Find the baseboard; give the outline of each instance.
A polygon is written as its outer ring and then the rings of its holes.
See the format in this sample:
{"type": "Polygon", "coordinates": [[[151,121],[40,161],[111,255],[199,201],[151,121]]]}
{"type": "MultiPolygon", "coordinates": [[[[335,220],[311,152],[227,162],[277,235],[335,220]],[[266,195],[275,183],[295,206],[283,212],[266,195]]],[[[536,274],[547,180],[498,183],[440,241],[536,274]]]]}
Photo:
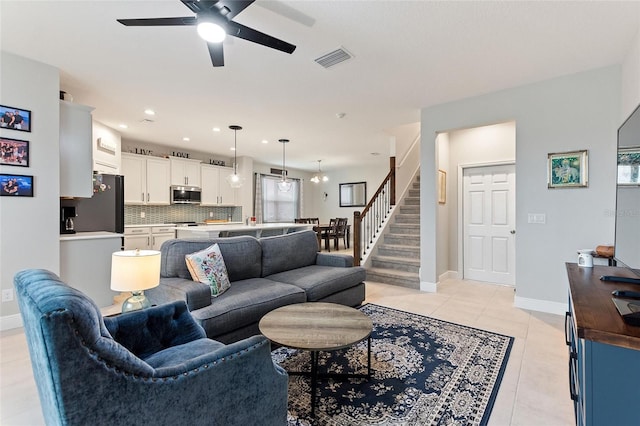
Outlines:
{"type": "Polygon", "coordinates": [[[568,308],[567,303],[554,302],[542,300],[519,297],[516,295],[514,298],[514,306],[518,308],[523,309],[542,312],[554,314],[564,316],[568,308]]]}
{"type": "Polygon", "coordinates": [[[420,281],[420,290],[424,292],[437,293],[437,283],[433,283],[424,281],[420,281]]]}
{"type": "Polygon", "coordinates": [[[458,273],[457,271],[449,270],[439,276],[439,282],[441,282],[448,279],[458,279],[458,273]]]}
{"type": "Polygon", "coordinates": [[[0,331],[8,330],[10,329],[19,328],[23,326],[22,319],[20,314],[13,314],[15,315],[0,316],[0,331]]]}

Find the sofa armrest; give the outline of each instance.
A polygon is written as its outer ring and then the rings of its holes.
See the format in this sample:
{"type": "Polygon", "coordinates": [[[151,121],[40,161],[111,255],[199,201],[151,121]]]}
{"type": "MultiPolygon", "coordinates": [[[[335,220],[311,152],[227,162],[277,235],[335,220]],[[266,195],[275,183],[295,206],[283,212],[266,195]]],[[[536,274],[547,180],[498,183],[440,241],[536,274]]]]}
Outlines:
{"type": "Polygon", "coordinates": [[[150,355],[166,348],[176,346],[206,337],[204,330],[192,317],[184,301],[177,301],[172,303],[104,318],[105,325],[114,340],[140,358],[145,358],[150,355]]]}
{"type": "Polygon", "coordinates": [[[345,267],[353,267],[353,256],[350,255],[340,254],[318,253],[316,259],[316,265],[322,266],[345,267]]]}
{"type": "Polygon", "coordinates": [[[145,294],[152,304],[159,305],[173,302],[179,300],[185,301],[190,311],[191,311],[211,305],[211,290],[208,285],[190,280],[181,278],[161,278],[159,286],[151,289],[145,290],[145,294]]]}

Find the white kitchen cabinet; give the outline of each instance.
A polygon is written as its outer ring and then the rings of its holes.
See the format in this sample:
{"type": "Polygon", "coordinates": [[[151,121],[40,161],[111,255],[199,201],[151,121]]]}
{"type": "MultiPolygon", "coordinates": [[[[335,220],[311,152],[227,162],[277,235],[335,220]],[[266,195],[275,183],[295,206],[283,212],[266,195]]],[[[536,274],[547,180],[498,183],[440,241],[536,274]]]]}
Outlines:
{"type": "Polygon", "coordinates": [[[197,187],[201,187],[200,161],[175,157],[170,157],[171,169],[171,185],[188,185],[197,187]]]}
{"type": "Polygon", "coordinates": [[[170,161],[163,158],[146,156],[126,153],[122,153],[122,172],[125,177],[125,185],[124,192],[125,204],[134,205],[170,205],[170,161]]]}
{"type": "Polygon", "coordinates": [[[60,107],[59,144],[60,156],[59,160],[60,166],[60,197],[75,197],[90,198],[93,194],[93,184],[92,180],[93,170],[92,123],[91,111],[95,108],[60,100],[60,107]]]}
{"type": "Polygon", "coordinates": [[[236,190],[230,187],[226,181],[226,177],[233,172],[233,168],[215,166],[204,164],[201,165],[201,206],[233,206],[236,202],[236,190]]]}
{"type": "Polygon", "coordinates": [[[175,225],[171,224],[164,226],[139,226],[125,228],[124,245],[124,250],[133,250],[137,249],[144,250],[160,250],[162,243],[168,240],[175,239],[175,230],[173,229],[175,225]]]}

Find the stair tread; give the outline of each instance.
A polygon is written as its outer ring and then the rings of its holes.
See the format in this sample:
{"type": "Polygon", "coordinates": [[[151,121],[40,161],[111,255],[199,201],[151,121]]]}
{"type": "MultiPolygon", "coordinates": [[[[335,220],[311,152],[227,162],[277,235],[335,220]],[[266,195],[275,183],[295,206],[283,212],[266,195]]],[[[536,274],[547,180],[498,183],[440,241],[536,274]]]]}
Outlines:
{"type": "Polygon", "coordinates": [[[418,273],[409,272],[407,271],[397,270],[382,268],[373,268],[367,268],[367,274],[371,273],[375,273],[376,275],[391,276],[400,276],[406,278],[418,278],[418,273]]]}
{"type": "Polygon", "coordinates": [[[420,262],[420,259],[415,259],[404,257],[396,256],[374,255],[373,254],[372,259],[373,260],[391,262],[415,264],[419,266],[420,262]]]}

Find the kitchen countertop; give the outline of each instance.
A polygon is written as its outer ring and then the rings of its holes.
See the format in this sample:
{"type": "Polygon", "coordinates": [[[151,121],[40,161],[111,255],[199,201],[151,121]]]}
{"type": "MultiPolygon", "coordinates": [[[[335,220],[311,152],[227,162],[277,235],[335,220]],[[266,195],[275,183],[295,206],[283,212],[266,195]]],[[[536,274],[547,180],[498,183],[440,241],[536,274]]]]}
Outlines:
{"type": "Polygon", "coordinates": [[[119,238],[124,236],[124,234],[102,231],[96,231],[92,232],[78,232],[74,234],[60,234],[60,241],[88,240],[95,239],[119,238]]]}
{"type": "Polygon", "coordinates": [[[185,229],[193,231],[221,231],[242,230],[265,229],[292,228],[307,228],[312,229],[313,224],[285,223],[267,223],[252,225],[246,225],[241,222],[232,222],[228,223],[212,224],[204,225],[200,225],[193,227],[175,227],[176,230],[185,230],[185,229]]]}
{"type": "Polygon", "coordinates": [[[172,223],[152,223],[148,224],[125,224],[124,226],[125,228],[136,227],[148,227],[167,226],[173,226],[176,224],[172,223]]]}

